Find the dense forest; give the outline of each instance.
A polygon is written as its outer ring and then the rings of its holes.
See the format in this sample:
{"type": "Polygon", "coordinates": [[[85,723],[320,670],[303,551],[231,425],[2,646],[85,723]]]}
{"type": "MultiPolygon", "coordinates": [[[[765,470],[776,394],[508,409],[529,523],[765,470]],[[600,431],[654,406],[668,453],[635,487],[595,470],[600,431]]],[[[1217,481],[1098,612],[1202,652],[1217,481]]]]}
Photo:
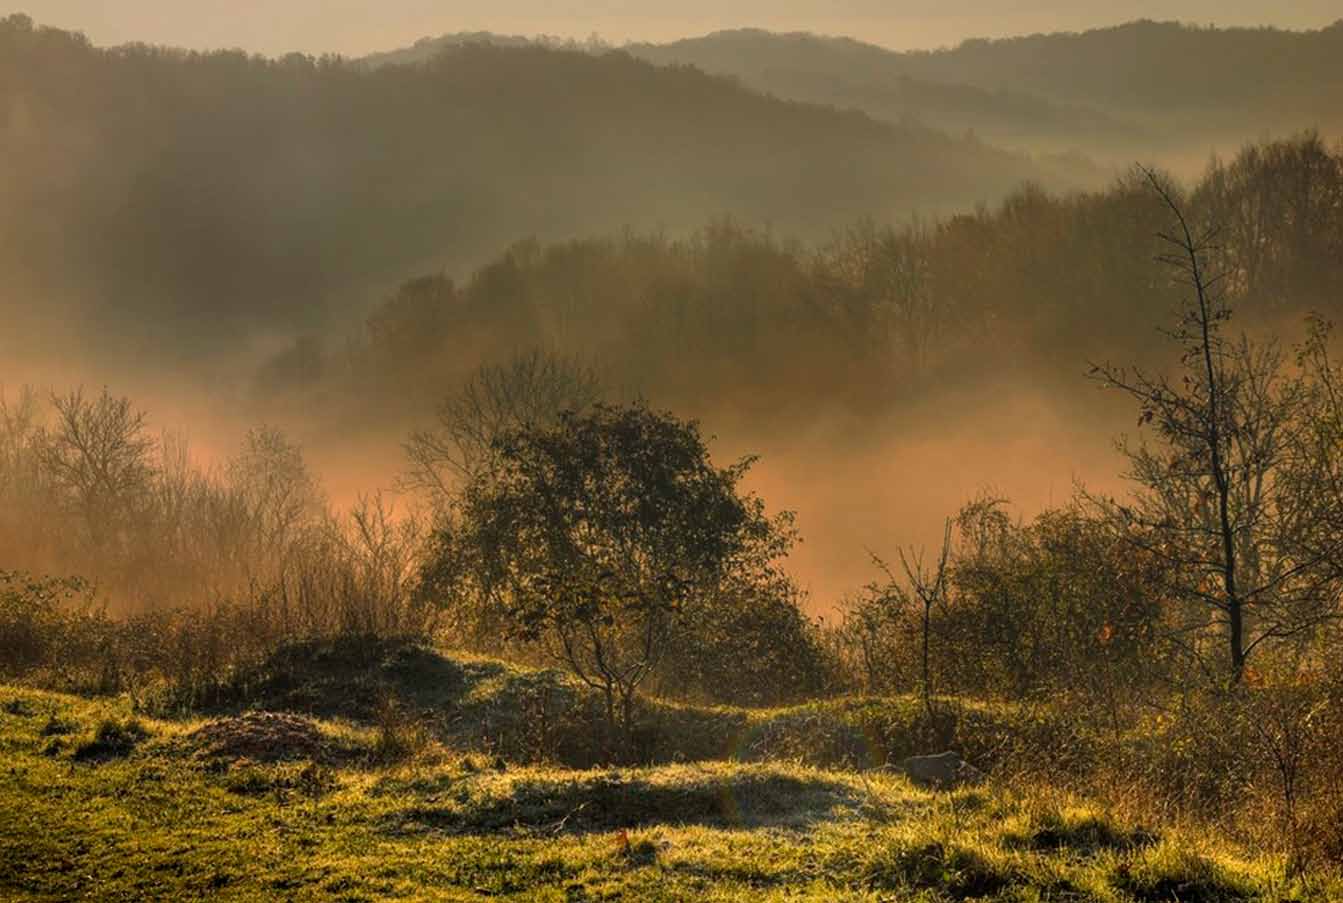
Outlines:
{"type": "MultiPolygon", "coordinates": [[[[1150,242],[1162,223],[1163,210],[1137,173],[1102,191],[1061,195],[1028,186],[978,211],[894,226],[861,219],[815,245],[788,240],[730,219],[713,221],[687,238],[638,232],[546,244],[533,240],[516,244],[460,282],[438,273],[410,280],[373,309],[361,334],[325,351],[318,335],[302,337],[263,368],[257,390],[278,398],[295,393],[309,409],[316,393],[347,400],[367,392],[382,411],[399,404],[422,408],[478,364],[533,347],[587,359],[610,383],[707,416],[716,402],[731,409],[740,426],[786,431],[835,407],[868,414],[903,409],[993,380],[1030,379],[1062,399],[1076,394],[1075,377],[1092,361],[1150,353],[1152,330],[1170,304],[1150,242]]],[[[1335,316],[1343,282],[1343,157],[1314,134],[1247,148],[1231,160],[1215,164],[1187,191],[1194,216],[1223,225],[1216,258],[1238,300],[1238,317],[1257,328],[1288,326],[1312,310],[1335,316]]]]}
{"type": "Polygon", "coordinates": [[[855,114],[766,98],[691,68],[658,68],[619,52],[597,56],[539,48],[462,47],[423,66],[368,69],[333,58],[267,60],[229,52],[196,54],[151,47],[95,48],[79,35],[36,27],[14,16],[0,25],[0,106],[3,110],[6,310],[35,335],[60,322],[94,356],[118,356],[122,363],[174,353],[180,366],[220,352],[235,353],[262,334],[324,324],[415,269],[471,266],[515,239],[533,235],[551,239],[623,228],[685,230],[725,211],[812,238],[866,213],[886,220],[917,210],[947,210],[1003,194],[1020,179],[1045,177],[1029,160],[914,126],[895,127],[855,114]],[[57,307],[37,315],[23,299],[34,295],[57,307]]]}

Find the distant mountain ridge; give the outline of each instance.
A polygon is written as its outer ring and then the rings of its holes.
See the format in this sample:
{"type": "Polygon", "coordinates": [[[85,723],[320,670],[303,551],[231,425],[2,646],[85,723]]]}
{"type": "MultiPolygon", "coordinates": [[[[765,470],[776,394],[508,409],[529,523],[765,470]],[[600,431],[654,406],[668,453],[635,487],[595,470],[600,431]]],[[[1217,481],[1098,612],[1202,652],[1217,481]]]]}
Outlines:
{"type": "MultiPolygon", "coordinates": [[[[946,50],[897,52],[849,38],[740,28],[663,44],[637,43],[622,48],[635,56],[663,65],[684,64],[737,78],[747,87],[784,98],[854,109],[887,121],[916,121],[950,132],[972,131],[991,142],[1046,152],[1075,149],[1121,164],[1154,152],[1180,151],[1204,157],[1211,145],[1237,144],[1263,135],[1316,128],[1330,134],[1343,134],[1343,21],[1316,31],[1200,27],[1142,20],[1108,28],[1001,39],[972,39],[946,50]]],[[[423,61],[446,46],[470,42],[525,42],[529,39],[479,34],[427,39],[406,50],[370,58],[378,63],[423,61]]]]}
{"type": "Polygon", "coordinates": [[[480,44],[501,47],[516,47],[549,46],[562,43],[539,38],[516,35],[508,35],[484,31],[448,33],[434,37],[424,37],[407,47],[368,54],[355,60],[361,65],[372,68],[390,65],[413,65],[427,62],[447,50],[465,45],[480,44]]]}
{"type": "Polygon", "coordinates": [[[1109,28],[994,40],[974,39],[948,50],[895,52],[849,39],[775,34],[753,30],[724,32],[667,45],[631,48],[634,53],[659,62],[685,62],[739,77],[748,85],[784,96],[854,107],[889,120],[904,112],[939,128],[972,128],[992,141],[1047,147],[1070,143],[1087,153],[1120,160],[1181,147],[1196,150],[1217,142],[1238,144],[1264,135],[1317,128],[1332,134],[1343,133],[1343,21],[1317,31],[1199,27],[1144,20],[1109,28]]]}
{"type": "Polygon", "coordinates": [[[1010,86],[982,87],[948,76],[928,78],[911,73],[897,53],[847,37],[828,37],[802,33],[777,34],[756,29],[739,29],[663,45],[639,44],[626,48],[635,55],[662,64],[687,63],[708,71],[734,75],[750,86],[780,96],[843,107],[852,107],[890,121],[912,119],[952,131],[972,129],[991,140],[1020,140],[1036,137],[1066,138],[1083,130],[1112,137],[1136,137],[1137,127],[1082,104],[1059,104],[1010,86]]]}
{"type": "Polygon", "coordinates": [[[1343,88],[1343,23],[1342,19],[1320,30],[1292,31],[1273,28],[1221,28],[1142,20],[1108,28],[992,40],[971,39],[950,50],[896,54],[907,72],[917,77],[941,80],[952,78],[986,88],[1008,83],[1053,100],[1087,102],[1124,110],[1189,109],[1212,103],[1252,103],[1310,98],[1312,109],[1322,112],[1339,99],[1338,91],[1343,88]]]}

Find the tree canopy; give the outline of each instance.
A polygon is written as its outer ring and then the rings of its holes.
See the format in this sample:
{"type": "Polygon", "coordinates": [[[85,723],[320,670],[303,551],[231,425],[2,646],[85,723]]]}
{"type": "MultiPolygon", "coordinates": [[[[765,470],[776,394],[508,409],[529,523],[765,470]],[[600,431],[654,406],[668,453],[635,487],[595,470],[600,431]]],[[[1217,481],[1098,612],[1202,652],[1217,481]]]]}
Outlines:
{"type": "Polygon", "coordinates": [[[620,406],[597,404],[581,413],[564,412],[553,425],[524,426],[497,437],[492,467],[470,479],[439,530],[437,554],[429,567],[430,584],[460,608],[483,608],[514,637],[537,643],[587,683],[604,691],[611,723],[628,723],[635,690],[654,670],[679,628],[730,597],[776,586],[780,576],[774,565],[794,541],[789,514],[768,518],[761,499],[738,488],[751,459],[716,469],[696,425],[639,404],[620,406]]]}

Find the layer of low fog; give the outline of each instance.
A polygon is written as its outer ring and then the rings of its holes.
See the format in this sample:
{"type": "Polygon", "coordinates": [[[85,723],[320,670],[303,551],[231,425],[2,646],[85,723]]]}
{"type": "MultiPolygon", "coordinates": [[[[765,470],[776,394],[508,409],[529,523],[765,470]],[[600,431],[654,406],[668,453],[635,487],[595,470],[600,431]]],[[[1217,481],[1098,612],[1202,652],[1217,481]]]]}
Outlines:
{"type": "MultiPolygon", "coordinates": [[[[790,563],[820,613],[876,575],[869,557],[938,540],[943,518],[981,491],[1012,499],[1020,517],[1066,501],[1079,481],[1105,492],[1122,486],[1112,437],[1134,427],[1136,412],[1085,379],[1090,362],[1108,360],[1163,366],[1173,358],[1157,332],[1181,296],[1155,257],[1169,214],[1140,178],[1118,174],[1084,192],[1047,162],[929,129],[762,97],[728,81],[629,58],[536,48],[461,47],[423,68],[183,54],[140,48],[105,54],[80,39],[7,19],[0,65],[4,140],[13,164],[0,180],[5,204],[0,223],[0,380],[11,397],[25,384],[42,393],[107,389],[149,413],[149,431],[184,434],[200,467],[228,462],[250,427],[268,423],[299,444],[335,506],[398,485],[408,435],[433,423],[437,405],[486,367],[535,353],[594,370],[611,400],[645,397],[654,406],[699,419],[721,464],[759,454],[748,483],[775,509],[795,509],[803,541],[790,563]]],[[[1343,157],[1326,139],[1305,135],[1252,147],[1187,181],[1182,195],[1199,221],[1228,227],[1221,257],[1243,324],[1292,332],[1308,310],[1330,311],[1343,296],[1338,215],[1343,157]]]]}

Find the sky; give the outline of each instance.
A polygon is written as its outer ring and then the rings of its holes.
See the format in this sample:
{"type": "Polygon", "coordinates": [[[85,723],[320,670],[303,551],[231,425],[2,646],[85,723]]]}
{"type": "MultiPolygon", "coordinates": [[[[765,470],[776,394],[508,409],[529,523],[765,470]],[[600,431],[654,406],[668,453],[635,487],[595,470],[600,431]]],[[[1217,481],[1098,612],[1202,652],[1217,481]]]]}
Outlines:
{"type": "Polygon", "coordinates": [[[532,36],[542,34],[584,38],[594,33],[613,43],[635,40],[662,41],[723,29],[746,26],[844,35],[897,49],[948,47],[968,37],[994,37],[1053,31],[1080,30],[1143,18],[1223,25],[1271,25],[1287,28],[1319,28],[1343,17],[1339,0],[1182,0],[1111,2],[1096,0],[826,0],[608,0],[179,0],[28,0],[24,11],[39,23],[84,32],[95,44],[108,45],[137,41],[194,48],[240,48],[265,54],[334,52],[352,56],[404,46],[421,37],[480,30],[532,36]]]}

